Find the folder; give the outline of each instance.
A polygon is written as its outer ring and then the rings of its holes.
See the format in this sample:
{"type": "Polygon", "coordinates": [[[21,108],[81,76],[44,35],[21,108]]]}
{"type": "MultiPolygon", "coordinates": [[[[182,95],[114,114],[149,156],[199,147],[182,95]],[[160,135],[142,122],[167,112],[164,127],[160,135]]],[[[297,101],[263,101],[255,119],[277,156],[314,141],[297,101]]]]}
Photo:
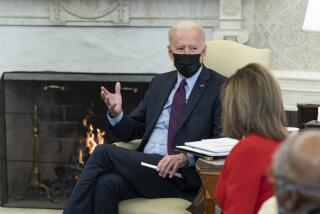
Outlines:
{"type": "Polygon", "coordinates": [[[201,156],[218,157],[224,157],[228,155],[232,149],[238,142],[238,140],[230,138],[218,138],[214,139],[205,139],[200,141],[186,142],[184,146],[176,146],[177,149],[183,151],[194,154],[195,155],[201,156]]]}

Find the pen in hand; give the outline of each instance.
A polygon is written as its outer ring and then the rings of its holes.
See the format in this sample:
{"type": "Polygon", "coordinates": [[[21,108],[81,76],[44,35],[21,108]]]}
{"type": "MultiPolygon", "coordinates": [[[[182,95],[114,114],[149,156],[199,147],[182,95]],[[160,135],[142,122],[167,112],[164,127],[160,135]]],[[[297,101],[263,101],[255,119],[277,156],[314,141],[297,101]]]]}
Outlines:
{"type": "MultiPolygon", "coordinates": [[[[141,162],[141,165],[144,166],[151,168],[156,170],[157,168],[157,166],[155,165],[150,164],[143,162],[141,162]]],[[[182,174],[177,172],[173,175],[180,178],[183,178],[183,176],[181,175],[182,174]]]]}

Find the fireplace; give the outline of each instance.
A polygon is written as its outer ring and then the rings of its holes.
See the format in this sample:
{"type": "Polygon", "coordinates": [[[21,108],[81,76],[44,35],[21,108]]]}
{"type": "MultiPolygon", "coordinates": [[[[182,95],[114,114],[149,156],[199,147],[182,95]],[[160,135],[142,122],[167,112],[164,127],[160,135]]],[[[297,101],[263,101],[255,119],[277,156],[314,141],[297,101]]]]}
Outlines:
{"type": "Polygon", "coordinates": [[[85,151],[83,146],[89,130],[95,136],[102,133],[104,143],[111,143],[118,140],[106,129],[105,124],[106,107],[100,97],[100,87],[104,86],[108,89],[113,91],[115,82],[119,80],[122,84],[123,107],[125,112],[130,112],[142,99],[151,79],[155,74],[111,74],[44,72],[7,72],[2,75],[1,82],[1,121],[0,132],[1,140],[0,144],[1,152],[0,166],[1,202],[2,206],[15,207],[60,208],[64,207],[66,201],[78,176],[81,172],[81,161],[79,161],[79,151],[85,151]]]}

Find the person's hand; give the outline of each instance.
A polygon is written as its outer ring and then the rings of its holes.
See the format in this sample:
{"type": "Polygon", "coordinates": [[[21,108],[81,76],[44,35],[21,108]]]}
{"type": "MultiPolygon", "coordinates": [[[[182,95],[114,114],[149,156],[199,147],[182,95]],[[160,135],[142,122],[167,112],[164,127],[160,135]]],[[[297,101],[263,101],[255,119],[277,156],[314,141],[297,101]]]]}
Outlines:
{"type": "Polygon", "coordinates": [[[101,99],[104,100],[104,101],[111,113],[114,117],[118,115],[118,114],[122,112],[122,104],[121,87],[120,82],[117,82],[115,86],[115,93],[113,93],[109,92],[106,88],[102,87],[101,88],[101,99]]]}
{"type": "Polygon", "coordinates": [[[178,169],[183,168],[188,162],[187,155],[183,153],[179,153],[179,154],[172,155],[168,155],[161,159],[158,164],[157,167],[157,171],[159,172],[159,176],[160,176],[164,178],[168,176],[168,174],[170,178],[172,178],[178,169]]]}

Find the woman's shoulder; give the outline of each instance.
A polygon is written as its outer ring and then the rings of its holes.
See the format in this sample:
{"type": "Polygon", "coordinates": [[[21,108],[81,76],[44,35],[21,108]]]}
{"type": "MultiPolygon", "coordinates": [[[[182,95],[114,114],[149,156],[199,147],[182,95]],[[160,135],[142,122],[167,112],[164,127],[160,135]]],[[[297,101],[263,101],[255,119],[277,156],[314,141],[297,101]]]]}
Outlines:
{"type": "Polygon", "coordinates": [[[250,133],[244,138],[243,139],[244,145],[250,147],[264,148],[269,147],[276,147],[279,143],[279,141],[267,138],[263,136],[259,135],[255,133],[250,133]]]}
{"type": "Polygon", "coordinates": [[[234,148],[231,153],[233,153],[237,155],[257,155],[261,155],[258,153],[262,152],[265,153],[268,151],[273,152],[278,146],[279,142],[271,139],[266,138],[260,135],[254,133],[250,133],[250,134],[240,140],[239,142],[234,148]]]}

